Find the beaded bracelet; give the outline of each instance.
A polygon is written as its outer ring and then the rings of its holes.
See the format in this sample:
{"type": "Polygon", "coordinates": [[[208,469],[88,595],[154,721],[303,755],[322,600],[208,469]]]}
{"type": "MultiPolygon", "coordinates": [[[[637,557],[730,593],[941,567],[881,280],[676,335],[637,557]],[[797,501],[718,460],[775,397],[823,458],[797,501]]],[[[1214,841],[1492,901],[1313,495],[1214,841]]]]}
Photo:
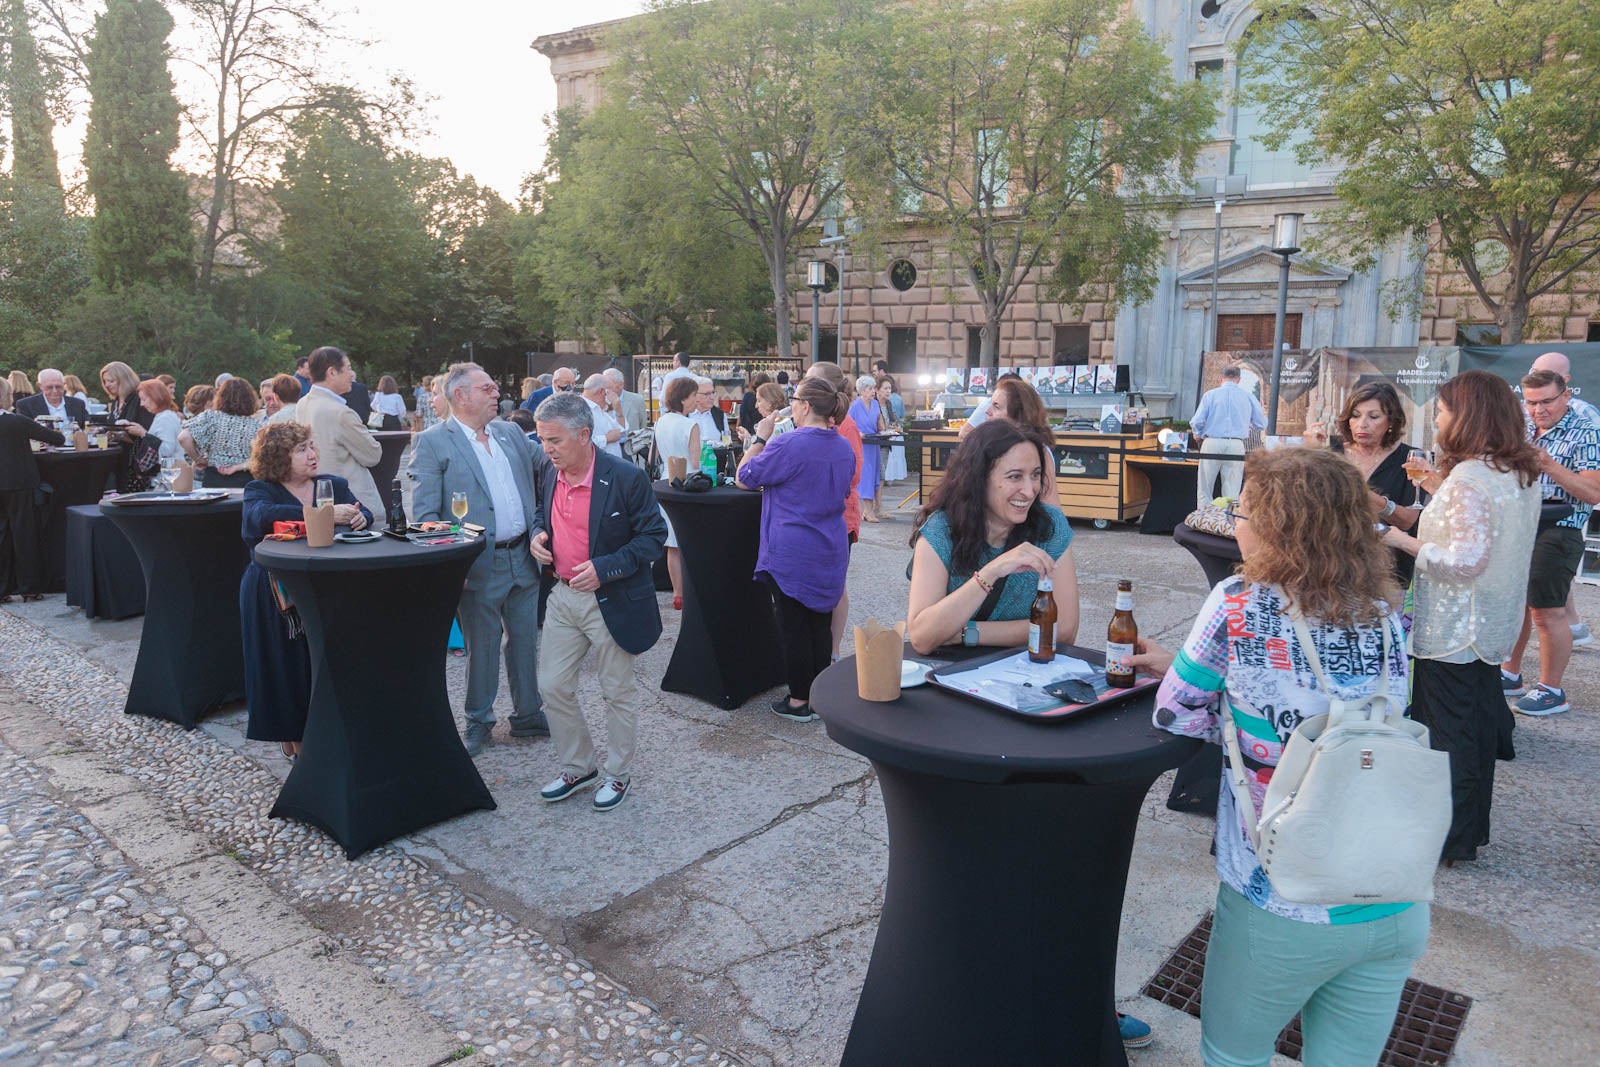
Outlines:
{"type": "Polygon", "coordinates": [[[981,573],[975,571],[972,577],[977,583],[986,595],[993,592],[992,586],[982,578],[981,573]]]}

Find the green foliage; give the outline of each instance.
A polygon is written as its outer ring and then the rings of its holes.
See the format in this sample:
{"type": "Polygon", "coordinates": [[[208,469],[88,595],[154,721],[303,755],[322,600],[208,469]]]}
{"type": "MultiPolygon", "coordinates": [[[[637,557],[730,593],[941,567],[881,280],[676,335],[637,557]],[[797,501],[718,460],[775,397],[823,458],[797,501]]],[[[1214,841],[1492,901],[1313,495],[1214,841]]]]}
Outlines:
{"type": "Polygon", "coordinates": [[[1600,18],[1590,0],[1324,0],[1308,20],[1300,2],[1276,0],[1265,5],[1265,17],[1282,23],[1275,53],[1244,48],[1239,62],[1246,75],[1272,73],[1280,88],[1259,94],[1278,145],[1307,130],[1297,150],[1302,159],[1339,159],[1344,166],[1334,186],[1341,202],[1318,218],[1328,229],[1321,242],[1372,261],[1390,241],[1438,227],[1438,250],[1461,265],[1485,305],[1496,315],[1508,343],[1520,342],[1532,298],[1566,289],[1600,267],[1600,18]],[[1503,290],[1487,284],[1488,272],[1479,261],[1480,243],[1488,237],[1502,243],[1509,254],[1503,290]]]}
{"type": "MultiPolygon", "coordinates": [[[[861,28],[872,12],[870,0],[719,0],[715,5],[685,0],[663,0],[647,16],[623,25],[612,43],[618,56],[608,72],[606,93],[629,104],[656,135],[656,159],[673,161],[698,174],[709,208],[739,222],[756,242],[767,268],[779,353],[791,354],[791,298],[788,275],[791,245],[843,187],[837,162],[852,152],[855,127],[845,121],[853,94],[840,75],[877,61],[858,48],[866,38],[861,28]]],[[[702,214],[707,226],[716,226],[712,210],[702,214]]]]}
{"type": "Polygon", "coordinates": [[[965,0],[931,0],[899,7],[877,26],[876,61],[859,118],[871,147],[848,159],[852,199],[870,216],[870,235],[883,239],[911,220],[941,235],[977,295],[986,311],[981,359],[989,367],[997,363],[999,325],[1022,285],[1040,279],[1046,294],[1066,302],[1084,301],[1094,290],[1114,289],[1118,299],[1141,300],[1152,292],[1159,264],[1160,238],[1215,115],[1213,97],[1200,82],[1176,82],[1161,47],[1113,0],[1002,0],[977,11],[965,0]]]}
{"type": "Polygon", "coordinates": [[[255,381],[292,363],[292,350],[261,338],[251,330],[228,323],[215,311],[206,295],[145,283],[128,284],[114,293],[92,288],[63,313],[55,338],[55,350],[49,362],[90,382],[96,381],[99,368],[111,360],[120,360],[147,374],[171,373],[182,385],[211,380],[223,370],[255,381]]]}
{"type": "Polygon", "coordinates": [[[771,297],[763,259],[747,231],[717,205],[702,173],[682,159],[661,151],[652,128],[624,102],[610,101],[586,119],[566,114],[558,125],[566,128],[554,141],[561,154],[550,157],[561,178],[548,186],[537,237],[523,254],[522,266],[538,278],[538,292],[553,304],[561,331],[569,336],[597,335],[607,351],[654,353],[669,349],[720,354],[766,348],[773,334],[767,312],[771,297]]]}
{"type": "Polygon", "coordinates": [[[62,211],[62,189],[56,151],[52,140],[53,122],[49,108],[49,78],[40,61],[23,0],[7,0],[4,15],[9,46],[6,74],[6,92],[11,118],[13,153],[13,183],[30,201],[53,195],[57,215],[62,211]]]}
{"type": "Polygon", "coordinates": [[[16,265],[14,269],[0,271],[0,350],[36,362],[50,349],[58,318],[76,295],[88,285],[87,222],[62,214],[59,192],[28,183],[19,188],[9,178],[0,183],[0,262],[16,265]]]}
{"type": "Polygon", "coordinates": [[[85,156],[89,191],[95,199],[96,211],[88,233],[92,278],[105,291],[143,283],[185,286],[191,283],[193,246],[185,179],[168,165],[178,142],[179,109],[168,68],[166,39],[174,23],[160,0],[108,0],[105,11],[96,19],[94,35],[86,57],[91,98],[85,156]]]}

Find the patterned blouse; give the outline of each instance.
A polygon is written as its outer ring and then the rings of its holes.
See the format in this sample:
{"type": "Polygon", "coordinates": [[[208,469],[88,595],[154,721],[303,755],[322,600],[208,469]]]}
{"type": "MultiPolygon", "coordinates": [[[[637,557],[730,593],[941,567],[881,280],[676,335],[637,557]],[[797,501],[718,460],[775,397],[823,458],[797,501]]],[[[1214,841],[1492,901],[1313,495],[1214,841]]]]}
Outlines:
{"type": "MultiPolygon", "coordinates": [[[[1258,820],[1266,790],[1289,737],[1303,719],[1327,713],[1329,701],[1318,684],[1288,616],[1286,599],[1276,587],[1254,585],[1235,575],[1215,586],[1157,693],[1154,723],[1173,733],[1222,743],[1220,702],[1227,699],[1237,731],[1254,809],[1248,817],[1258,820]]],[[[1220,879],[1258,907],[1280,916],[1315,924],[1344,924],[1374,920],[1411,906],[1407,904],[1320,906],[1288,902],[1276,894],[1259,862],[1234,799],[1225,750],[1216,829],[1216,865],[1220,879]]],[[[1307,618],[1307,626],[1327,677],[1344,700],[1375,692],[1383,654],[1382,632],[1375,624],[1346,629],[1307,618]]],[[[1407,662],[1398,614],[1390,614],[1389,693],[1404,694],[1408,688],[1407,662]]]]}
{"type": "Polygon", "coordinates": [[[242,465],[248,462],[252,446],[261,424],[258,417],[232,415],[213,409],[207,409],[191,419],[185,427],[193,438],[196,449],[212,469],[242,465]]]}

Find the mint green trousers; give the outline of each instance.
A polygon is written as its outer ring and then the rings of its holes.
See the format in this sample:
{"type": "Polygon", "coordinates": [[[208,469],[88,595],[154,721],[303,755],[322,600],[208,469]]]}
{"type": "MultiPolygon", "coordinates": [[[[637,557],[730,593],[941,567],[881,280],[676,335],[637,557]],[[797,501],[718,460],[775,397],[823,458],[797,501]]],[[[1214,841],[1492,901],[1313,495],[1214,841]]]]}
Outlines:
{"type": "Polygon", "coordinates": [[[1206,1067],[1269,1067],[1277,1035],[1301,1011],[1304,1040],[1303,1067],[1375,1067],[1393,1025],[1404,982],[1426,947],[1430,922],[1429,905],[1420,903],[1381,919],[1344,925],[1311,924],[1278,916],[1255,906],[1224,884],[1219,889],[1204,973],[1202,997],[1202,1056],[1206,1067]]]}

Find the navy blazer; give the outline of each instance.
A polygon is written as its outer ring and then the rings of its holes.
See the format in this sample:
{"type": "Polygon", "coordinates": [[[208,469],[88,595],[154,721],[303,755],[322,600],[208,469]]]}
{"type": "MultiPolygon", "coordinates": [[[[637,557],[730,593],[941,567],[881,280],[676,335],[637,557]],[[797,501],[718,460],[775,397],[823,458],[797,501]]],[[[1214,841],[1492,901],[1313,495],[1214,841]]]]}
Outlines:
{"type": "MultiPolygon", "coordinates": [[[[663,632],[651,567],[665,550],[666,526],[646,473],[640,468],[596,449],[589,521],[590,558],[602,583],[595,594],[608,630],[621,648],[635,656],[651,648],[663,632]]],[[[535,479],[540,491],[540,523],[546,534],[553,536],[550,518],[557,473],[542,449],[535,449],[535,479]]]]}
{"type": "MultiPolygon", "coordinates": [[[[35,420],[49,413],[48,402],[42,394],[33,394],[16,401],[14,408],[16,413],[35,420]]],[[[81,426],[87,425],[89,416],[85,402],[75,397],[69,395],[62,398],[66,416],[81,426]]]]}

